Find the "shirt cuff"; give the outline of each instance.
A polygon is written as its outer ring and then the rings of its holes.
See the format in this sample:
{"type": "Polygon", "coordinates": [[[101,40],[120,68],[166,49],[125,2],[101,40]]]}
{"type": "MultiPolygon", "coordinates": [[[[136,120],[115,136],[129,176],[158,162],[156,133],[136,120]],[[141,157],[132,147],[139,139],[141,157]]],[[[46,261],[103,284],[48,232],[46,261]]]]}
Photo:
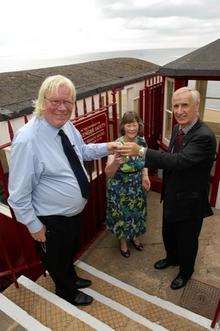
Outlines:
{"type": "Polygon", "coordinates": [[[36,219],[26,225],[30,233],[34,233],[38,232],[42,229],[43,225],[37,217],[36,219]]]}
{"type": "Polygon", "coordinates": [[[100,147],[100,151],[99,149],[100,153],[104,156],[101,157],[107,156],[109,154],[108,150],[107,143],[99,143],[100,147]]]}

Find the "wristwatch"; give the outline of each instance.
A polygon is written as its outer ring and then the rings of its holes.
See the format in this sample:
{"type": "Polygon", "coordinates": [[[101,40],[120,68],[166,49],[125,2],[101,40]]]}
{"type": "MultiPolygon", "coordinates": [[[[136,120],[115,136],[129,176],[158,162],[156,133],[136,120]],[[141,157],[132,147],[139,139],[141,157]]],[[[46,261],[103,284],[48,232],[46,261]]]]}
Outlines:
{"type": "Polygon", "coordinates": [[[145,153],[145,148],[142,146],[140,146],[139,151],[139,153],[138,153],[140,157],[144,157],[145,153]]]}

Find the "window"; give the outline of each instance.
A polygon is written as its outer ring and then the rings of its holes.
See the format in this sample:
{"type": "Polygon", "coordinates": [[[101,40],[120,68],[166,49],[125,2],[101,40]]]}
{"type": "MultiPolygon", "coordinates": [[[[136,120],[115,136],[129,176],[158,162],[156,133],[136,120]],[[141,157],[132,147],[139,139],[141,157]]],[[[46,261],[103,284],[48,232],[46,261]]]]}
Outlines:
{"type": "Polygon", "coordinates": [[[138,115],[139,113],[139,97],[138,97],[134,99],[133,102],[133,107],[134,113],[135,111],[138,115]]]}
{"type": "Polygon", "coordinates": [[[168,110],[166,110],[165,115],[165,130],[164,135],[165,139],[169,141],[171,137],[172,129],[172,112],[168,110]]]}
{"type": "Polygon", "coordinates": [[[208,124],[217,135],[220,131],[219,127],[220,121],[220,81],[214,81],[198,80],[196,81],[190,81],[188,82],[188,86],[192,88],[196,88],[200,93],[201,98],[200,103],[200,118],[204,121],[208,123],[208,124]]]}
{"type": "Polygon", "coordinates": [[[220,81],[208,81],[207,91],[205,108],[211,109],[220,110],[220,81]]]}
{"type": "Polygon", "coordinates": [[[168,110],[172,110],[172,98],[174,87],[173,81],[172,81],[169,79],[167,79],[167,88],[166,103],[166,109],[168,110]]]}
{"type": "Polygon", "coordinates": [[[203,119],[215,133],[216,135],[220,135],[220,81],[208,81],[207,91],[204,108],[204,114],[203,119]]]}
{"type": "Polygon", "coordinates": [[[164,113],[163,132],[163,139],[165,144],[168,145],[170,140],[172,129],[172,97],[174,90],[174,79],[168,78],[166,78],[165,87],[165,100],[164,104],[165,106],[164,113]]]}

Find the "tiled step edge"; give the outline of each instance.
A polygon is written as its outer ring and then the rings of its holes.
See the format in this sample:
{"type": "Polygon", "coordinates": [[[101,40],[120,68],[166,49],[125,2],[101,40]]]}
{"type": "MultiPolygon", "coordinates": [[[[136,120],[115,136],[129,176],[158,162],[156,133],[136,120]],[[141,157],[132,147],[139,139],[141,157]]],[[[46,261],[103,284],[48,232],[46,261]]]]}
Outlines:
{"type": "Polygon", "coordinates": [[[37,320],[30,315],[24,310],[18,306],[2,294],[0,292],[0,308],[4,313],[15,321],[27,330],[32,331],[50,331],[51,329],[46,327],[37,320]]]}
{"type": "Polygon", "coordinates": [[[206,328],[209,330],[212,321],[202,316],[192,312],[186,309],[176,305],[166,300],[148,294],[143,291],[136,288],[117,279],[91,266],[82,261],[78,260],[75,263],[76,266],[89,273],[113,285],[126,291],[131,294],[136,296],[146,301],[156,305],[179,316],[180,316],[206,328]]]}
{"type": "Polygon", "coordinates": [[[99,293],[94,290],[90,289],[86,288],[88,289],[82,289],[83,292],[91,296],[96,300],[116,311],[126,316],[130,319],[154,331],[168,331],[167,329],[162,326],[159,325],[132,311],[132,310],[117,302],[99,293]]]}
{"type": "Polygon", "coordinates": [[[79,319],[80,320],[94,329],[100,331],[113,331],[113,329],[104,323],[100,321],[94,317],[83,311],[79,309],[65,300],[61,298],[37,284],[32,281],[24,276],[20,276],[17,280],[19,284],[23,285],[25,287],[29,290],[35,293],[51,303],[57,306],[72,316],[79,319]]]}

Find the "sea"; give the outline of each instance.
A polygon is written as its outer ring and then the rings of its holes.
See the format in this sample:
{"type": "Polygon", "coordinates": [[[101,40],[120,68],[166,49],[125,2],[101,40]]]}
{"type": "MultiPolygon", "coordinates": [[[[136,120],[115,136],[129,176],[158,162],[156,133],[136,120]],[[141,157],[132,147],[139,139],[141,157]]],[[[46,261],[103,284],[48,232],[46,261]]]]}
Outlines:
{"type": "MultiPolygon", "coordinates": [[[[80,63],[91,61],[120,57],[128,57],[141,59],[150,62],[152,62],[161,66],[173,61],[191,52],[196,49],[190,48],[162,48],[158,49],[148,49],[126,50],[119,51],[105,52],[88,53],[76,55],[69,55],[61,57],[51,57],[39,55],[40,56],[0,56],[0,72],[8,72],[41,68],[80,63]]],[[[207,93],[207,97],[216,98],[220,98],[220,82],[214,81],[209,81],[208,84],[207,93]]],[[[220,100],[216,99],[206,99],[206,108],[217,109],[220,111],[220,100]]],[[[194,86],[194,82],[190,82],[190,86],[194,86]]]]}

